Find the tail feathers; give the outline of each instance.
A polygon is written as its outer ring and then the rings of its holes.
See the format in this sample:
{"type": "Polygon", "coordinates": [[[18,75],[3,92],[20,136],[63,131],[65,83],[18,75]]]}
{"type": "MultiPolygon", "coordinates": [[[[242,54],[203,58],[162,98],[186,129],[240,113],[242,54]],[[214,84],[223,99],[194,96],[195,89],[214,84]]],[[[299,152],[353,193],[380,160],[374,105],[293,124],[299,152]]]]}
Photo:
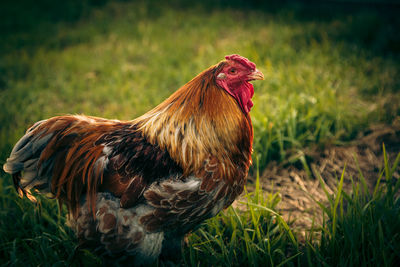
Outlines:
{"type": "Polygon", "coordinates": [[[21,198],[24,196],[24,191],[20,188],[19,183],[19,182],[21,178],[21,173],[19,172],[12,174],[13,182],[15,188],[21,198]]]}
{"type": "Polygon", "coordinates": [[[11,174],[13,178],[14,185],[18,193],[22,198],[25,194],[31,201],[35,201],[35,199],[30,193],[31,188],[40,188],[45,189],[43,193],[49,193],[50,187],[49,164],[44,164],[47,166],[38,166],[41,153],[46,146],[53,135],[51,134],[47,134],[43,136],[44,132],[33,131],[42,121],[32,126],[27,132],[17,143],[14,147],[9,157],[3,167],[4,171],[11,174]],[[46,167],[45,170],[41,167],[46,167]]]}
{"type": "Polygon", "coordinates": [[[16,190],[17,191],[19,196],[22,198],[24,197],[24,195],[31,201],[36,203],[37,201],[36,197],[35,197],[31,194],[29,189],[27,190],[26,190],[22,187],[20,185],[21,176],[21,172],[19,172],[12,175],[13,179],[14,186],[16,190]]]}

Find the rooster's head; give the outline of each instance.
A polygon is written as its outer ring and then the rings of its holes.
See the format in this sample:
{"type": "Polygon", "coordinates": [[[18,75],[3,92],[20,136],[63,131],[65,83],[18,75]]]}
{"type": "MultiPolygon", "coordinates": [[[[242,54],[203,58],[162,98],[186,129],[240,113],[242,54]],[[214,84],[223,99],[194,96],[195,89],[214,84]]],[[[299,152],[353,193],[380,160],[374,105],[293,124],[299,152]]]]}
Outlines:
{"type": "Polygon", "coordinates": [[[252,62],[245,58],[239,55],[230,55],[225,57],[225,61],[221,62],[221,67],[216,75],[216,83],[226,91],[233,97],[234,97],[244,112],[248,113],[253,105],[253,103],[251,99],[254,94],[254,90],[253,85],[248,81],[257,80],[263,80],[264,78],[263,73],[256,69],[256,65],[252,62]]]}

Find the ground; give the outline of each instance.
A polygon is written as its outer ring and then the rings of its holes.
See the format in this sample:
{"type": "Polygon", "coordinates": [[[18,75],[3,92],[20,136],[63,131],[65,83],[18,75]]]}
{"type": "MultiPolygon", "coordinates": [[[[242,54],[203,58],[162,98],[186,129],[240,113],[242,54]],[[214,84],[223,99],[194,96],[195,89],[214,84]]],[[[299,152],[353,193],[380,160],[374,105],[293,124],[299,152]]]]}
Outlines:
{"type": "MultiPolygon", "coordinates": [[[[298,231],[302,239],[307,230],[310,229],[313,221],[318,225],[322,224],[322,211],[316,201],[327,204],[328,200],[319,180],[318,176],[322,178],[326,189],[329,194],[334,194],[343,171],[345,168],[344,185],[344,191],[350,193],[352,189],[352,181],[359,181],[361,171],[371,191],[383,169],[383,161],[382,144],[384,144],[389,157],[389,161],[393,162],[400,150],[400,116],[390,125],[381,124],[372,126],[367,130],[359,134],[358,138],[343,146],[329,146],[322,148],[314,147],[305,152],[309,167],[308,171],[302,166],[297,166],[286,163],[271,162],[261,175],[262,186],[265,194],[279,192],[281,197],[278,207],[284,218],[293,222],[293,228],[298,231]]],[[[396,180],[400,178],[399,169],[392,175],[396,180]]],[[[248,185],[251,190],[254,178],[250,176],[248,185]]]]}
{"type": "MultiPolygon", "coordinates": [[[[328,205],[327,198],[316,176],[320,173],[329,193],[337,192],[336,182],[346,165],[344,185],[346,191],[351,190],[351,177],[359,182],[359,174],[354,155],[370,187],[377,178],[383,165],[382,146],[384,141],[391,163],[399,151],[400,79],[400,5],[383,1],[293,1],[226,0],[189,2],[185,1],[98,1],[86,0],[52,1],[4,0],[0,5],[0,139],[0,165],[4,164],[13,146],[31,124],[37,121],[58,115],[81,114],[126,120],[134,119],[158,104],[201,71],[223,59],[225,55],[236,53],[251,59],[265,75],[265,81],[255,82],[254,106],[251,111],[254,133],[254,161],[247,188],[253,190],[258,170],[266,199],[262,201],[257,197],[245,199],[246,210],[228,209],[206,223],[189,237],[189,247],[185,249],[187,265],[198,266],[199,262],[205,266],[259,264],[303,266],[308,265],[338,266],[342,258],[345,266],[386,265],[400,261],[400,200],[392,200],[390,195],[374,196],[374,206],[357,199],[361,211],[367,209],[373,216],[366,217],[344,214],[337,223],[326,224],[320,228],[328,246],[320,246],[322,238],[309,239],[312,246],[308,252],[292,240],[290,234],[308,229],[314,215],[317,222],[322,220],[322,208],[331,209],[333,205],[319,208],[310,196],[328,205]],[[337,227],[350,228],[352,233],[342,232],[336,238],[329,234],[337,227]],[[278,212],[289,222],[279,220],[278,212]],[[362,237],[372,241],[364,245],[362,237]],[[363,236],[354,230],[363,229],[363,236]],[[275,197],[267,192],[279,192],[275,197]],[[347,247],[343,258],[342,247],[347,247]]],[[[76,248],[77,240],[65,224],[66,209],[58,209],[56,202],[44,198],[36,205],[18,197],[12,185],[12,178],[0,170],[0,265],[8,266],[45,265],[99,265],[100,261],[95,254],[76,248]]],[[[399,179],[398,165],[392,179],[399,179]]]]}

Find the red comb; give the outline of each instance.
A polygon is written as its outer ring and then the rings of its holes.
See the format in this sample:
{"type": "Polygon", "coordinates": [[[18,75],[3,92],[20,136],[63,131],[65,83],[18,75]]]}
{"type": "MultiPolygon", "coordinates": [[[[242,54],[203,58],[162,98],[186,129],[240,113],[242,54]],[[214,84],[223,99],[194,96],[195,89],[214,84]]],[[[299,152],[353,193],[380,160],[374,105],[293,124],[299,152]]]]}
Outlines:
{"type": "Polygon", "coordinates": [[[235,61],[253,70],[255,70],[256,66],[254,63],[250,61],[246,58],[236,54],[231,55],[225,56],[226,61],[227,60],[230,60],[235,61]]]}

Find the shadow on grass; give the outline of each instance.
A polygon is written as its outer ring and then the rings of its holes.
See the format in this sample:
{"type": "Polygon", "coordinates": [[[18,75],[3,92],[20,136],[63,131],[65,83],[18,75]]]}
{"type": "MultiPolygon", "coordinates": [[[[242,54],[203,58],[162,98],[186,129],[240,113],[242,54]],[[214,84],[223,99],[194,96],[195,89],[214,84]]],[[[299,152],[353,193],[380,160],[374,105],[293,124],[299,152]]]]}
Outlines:
{"type": "MultiPolygon", "coordinates": [[[[138,6],[145,6],[144,18],[158,18],[167,8],[180,9],[187,9],[196,8],[203,12],[206,17],[210,10],[231,9],[246,13],[248,11],[262,12],[272,17],[278,17],[290,23],[308,22],[323,23],[342,22],[328,26],[326,34],[333,39],[344,40],[348,42],[353,42],[377,53],[396,54],[400,53],[400,17],[395,15],[400,11],[400,3],[389,1],[358,0],[348,1],[340,1],[336,0],[330,1],[269,1],[253,0],[249,1],[239,0],[219,0],[215,1],[209,0],[192,3],[188,1],[177,0],[166,3],[160,0],[144,1],[127,0],[126,2],[137,2],[138,6]]],[[[1,45],[3,51],[17,49],[34,49],[38,47],[55,48],[63,48],[80,40],[52,39],[58,30],[56,24],[61,22],[72,25],[83,19],[89,18],[92,11],[107,4],[111,0],[78,0],[62,1],[40,0],[36,1],[22,0],[18,1],[6,0],[0,4],[0,14],[2,21],[0,28],[0,32],[5,38],[6,42],[1,45]]],[[[311,33],[307,36],[301,36],[305,38],[311,37],[319,41],[318,33],[311,33]]],[[[106,25],[104,31],[112,31],[106,25]]]]}
{"type": "MultiPolygon", "coordinates": [[[[292,38],[291,45],[295,48],[309,47],[313,43],[321,43],[326,37],[335,42],[344,42],[367,51],[373,55],[399,58],[400,52],[400,17],[395,15],[400,12],[400,4],[395,3],[369,0],[337,1],[270,1],[252,0],[248,1],[240,0],[209,0],[192,3],[181,0],[177,0],[166,3],[160,0],[144,1],[126,0],[135,3],[129,7],[137,7],[132,27],[142,21],[157,19],[168,9],[190,10],[195,9],[198,15],[206,20],[210,11],[230,9],[241,14],[241,17],[263,15],[258,19],[264,23],[275,20],[282,21],[289,25],[315,24],[317,27],[309,27],[306,33],[302,32],[292,38]]],[[[15,78],[24,79],[29,72],[29,66],[21,60],[7,59],[7,55],[14,53],[32,55],[39,49],[52,50],[60,50],[70,46],[90,41],[98,35],[115,33],[113,21],[117,19],[121,21],[126,14],[114,9],[109,0],[78,0],[62,1],[40,0],[36,1],[22,0],[5,0],[0,3],[0,34],[3,40],[0,45],[0,89],[5,88],[8,81],[15,78]],[[66,34],[69,27],[76,28],[81,24],[89,24],[91,29],[75,34],[66,34]],[[106,17],[96,17],[96,10],[107,8],[106,17]]]]}

